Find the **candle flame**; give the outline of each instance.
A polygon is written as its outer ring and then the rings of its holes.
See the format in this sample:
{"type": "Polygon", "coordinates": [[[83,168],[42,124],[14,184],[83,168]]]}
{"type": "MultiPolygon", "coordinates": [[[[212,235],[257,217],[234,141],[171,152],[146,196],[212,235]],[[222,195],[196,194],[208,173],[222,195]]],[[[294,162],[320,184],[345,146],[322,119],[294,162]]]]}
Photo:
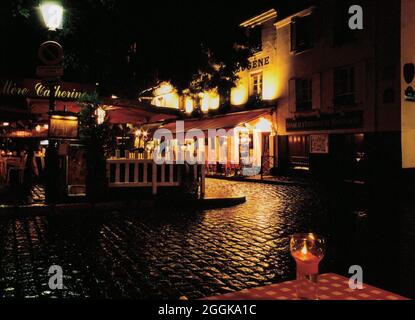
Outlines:
{"type": "Polygon", "coordinates": [[[304,244],[302,250],[301,248],[301,252],[303,255],[307,255],[308,253],[307,244],[306,246],[306,241],[304,241],[304,244]]]}

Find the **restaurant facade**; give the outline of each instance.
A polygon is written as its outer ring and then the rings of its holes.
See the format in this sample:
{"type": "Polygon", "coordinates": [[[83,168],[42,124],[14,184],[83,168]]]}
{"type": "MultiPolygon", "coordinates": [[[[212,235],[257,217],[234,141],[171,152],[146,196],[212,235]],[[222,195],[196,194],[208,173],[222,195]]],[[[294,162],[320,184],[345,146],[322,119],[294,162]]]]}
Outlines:
{"type": "MultiPolygon", "coordinates": [[[[86,180],[87,172],[86,147],[80,135],[81,113],[83,107],[90,108],[97,88],[93,85],[64,82],[59,81],[55,86],[54,110],[51,114],[50,86],[40,79],[25,79],[0,77],[0,184],[6,186],[27,186],[31,188],[35,185],[46,185],[49,178],[55,180],[61,199],[86,195],[86,180]],[[48,160],[47,149],[52,144],[57,146],[56,160],[57,166],[53,175],[45,173],[48,168],[48,160]]],[[[152,107],[138,102],[123,99],[99,97],[97,102],[99,106],[92,116],[97,123],[101,124],[106,121],[114,141],[110,154],[105,155],[110,159],[114,160],[115,166],[119,172],[121,165],[116,161],[120,159],[126,160],[130,159],[138,161],[150,158],[145,149],[147,138],[136,134],[145,132],[142,128],[143,124],[156,123],[178,118],[180,114],[174,110],[156,110],[152,107]]],[[[118,173],[119,182],[126,184],[125,173],[127,164],[123,163],[124,170],[123,174],[118,173]]],[[[108,173],[102,172],[102,176],[108,174],[112,164],[108,163],[108,173]]],[[[151,174],[149,184],[151,188],[151,174]]]]}
{"type": "MultiPolygon", "coordinates": [[[[412,115],[415,105],[407,94],[413,79],[403,80],[404,64],[408,70],[415,61],[415,51],[413,45],[414,25],[410,23],[409,13],[415,4],[409,0],[396,1],[358,1],[364,13],[364,25],[362,30],[352,30],[349,26],[351,1],[320,1],[318,5],[307,7],[295,12],[279,12],[278,8],[266,11],[243,22],[240,26],[246,30],[252,51],[248,67],[240,71],[238,81],[230,96],[231,106],[229,113],[250,112],[259,109],[269,110],[267,118],[271,123],[268,138],[262,141],[261,151],[256,152],[257,161],[266,162],[279,171],[311,172],[317,174],[335,175],[351,181],[363,181],[381,170],[385,174],[415,167],[413,136],[415,122],[412,115]]],[[[177,101],[170,106],[190,113],[194,106],[176,92],[177,101]]],[[[209,109],[209,103],[204,103],[202,118],[210,118],[209,110],[219,108],[216,103],[209,109]]],[[[154,101],[162,101],[155,90],[154,101]]]]}

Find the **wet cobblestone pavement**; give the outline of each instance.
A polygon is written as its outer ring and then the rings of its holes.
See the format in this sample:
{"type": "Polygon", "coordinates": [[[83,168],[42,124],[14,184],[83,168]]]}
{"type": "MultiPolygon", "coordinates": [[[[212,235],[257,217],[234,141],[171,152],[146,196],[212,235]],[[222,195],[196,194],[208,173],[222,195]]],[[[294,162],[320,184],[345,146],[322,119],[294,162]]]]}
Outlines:
{"type": "MultiPolygon", "coordinates": [[[[282,281],[294,277],[293,264],[288,251],[288,237],[294,232],[310,230],[321,232],[327,218],[326,202],[313,187],[280,186],[216,180],[208,179],[207,196],[228,196],[247,195],[247,203],[231,208],[188,212],[173,208],[158,213],[142,209],[137,212],[115,213],[110,216],[88,215],[76,217],[31,217],[5,221],[0,221],[0,298],[10,297],[141,298],[199,298],[282,281]],[[50,291],[48,269],[55,264],[63,268],[65,290],[50,291]]],[[[336,272],[331,254],[329,251],[322,268],[336,272]]]]}

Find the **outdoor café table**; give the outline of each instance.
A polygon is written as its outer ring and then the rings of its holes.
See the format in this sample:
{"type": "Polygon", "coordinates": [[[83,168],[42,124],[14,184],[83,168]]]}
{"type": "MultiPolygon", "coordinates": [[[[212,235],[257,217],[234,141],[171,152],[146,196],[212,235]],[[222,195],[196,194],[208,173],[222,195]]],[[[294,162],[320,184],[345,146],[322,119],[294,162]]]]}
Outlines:
{"type": "MultiPolygon", "coordinates": [[[[319,287],[319,292],[318,296],[319,300],[410,300],[408,299],[393,293],[388,292],[369,285],[363,284],[363,289],[350,289],[348,284],[349,280],[348,278],[335,274],[321,274],[318,279],[319,287]]],[[[247,289],[237,292],[205,298],[204,300],[296,300],[297,298],[296,294],[295,281],[289,281],[287,282],[279,283],[257,288],[247,289]]]]}

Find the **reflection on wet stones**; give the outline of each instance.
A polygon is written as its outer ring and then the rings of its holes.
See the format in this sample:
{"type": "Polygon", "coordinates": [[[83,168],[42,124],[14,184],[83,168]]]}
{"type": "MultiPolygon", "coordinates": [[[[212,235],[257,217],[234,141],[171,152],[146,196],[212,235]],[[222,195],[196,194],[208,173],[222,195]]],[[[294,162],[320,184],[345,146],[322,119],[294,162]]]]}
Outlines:
{"type": "MultiPolygon", "coordinates": [[[[278,186],[214,180],[207,180],[207,196],[231,196],[246,195],[247,203],[235,207],[195,212],[172,208],[163,212],[131,212],[115,213],[109,216],[83,215],[68,218],[48,217],[28,217],[0,222],[0,298],[32,296],[51,297],[144,298],[198,298],[282,281],[294,277],[293,263],[288,251],[289,235],[295,232],[309,230],[320,231],[328,212],[316,187],[278,186]],[[63,267],[65,290],[52,292],[48,287],[48,269],[53,263],[63,267]]],[[[329,257],[325,260],[326,268],[332,270],[330,263],[334,260],[329,257]]]]}
{"type": "Polygon", "coordinates": [[[147,213],[143,211],[134,214],[118,213],[108,217],[75,217],[71,218],[29,217],[1,222],[0,257],[0,297],[26,297],[31,296],[53,297],[101,297],[178,298],[182,296],[195,298],[247,288],[285,279],[292,274],[289,259],[280,258],[287,252],[277,250],[281,248],[281,237],[286,237],[295,229],[307,224],[308,220],[321,209],[313,191],[302,187],[258,185],[225,181],[209,180],[206,191],[209,196],[230,196],[247,195],[247,203],[231,208],[210,210],[199,212],[181,212],[173,208],[168,212],[147,213]],[[60,292],[51,291],[47,286],[48,280],[47,270],[51,264],[61,265],[64,272],[64,290],[60,292]],[[315,205],[314,213],[309,210],[311,201],[315,205]],[[279,273],[275,270],[285,270],[279,273]]]}

